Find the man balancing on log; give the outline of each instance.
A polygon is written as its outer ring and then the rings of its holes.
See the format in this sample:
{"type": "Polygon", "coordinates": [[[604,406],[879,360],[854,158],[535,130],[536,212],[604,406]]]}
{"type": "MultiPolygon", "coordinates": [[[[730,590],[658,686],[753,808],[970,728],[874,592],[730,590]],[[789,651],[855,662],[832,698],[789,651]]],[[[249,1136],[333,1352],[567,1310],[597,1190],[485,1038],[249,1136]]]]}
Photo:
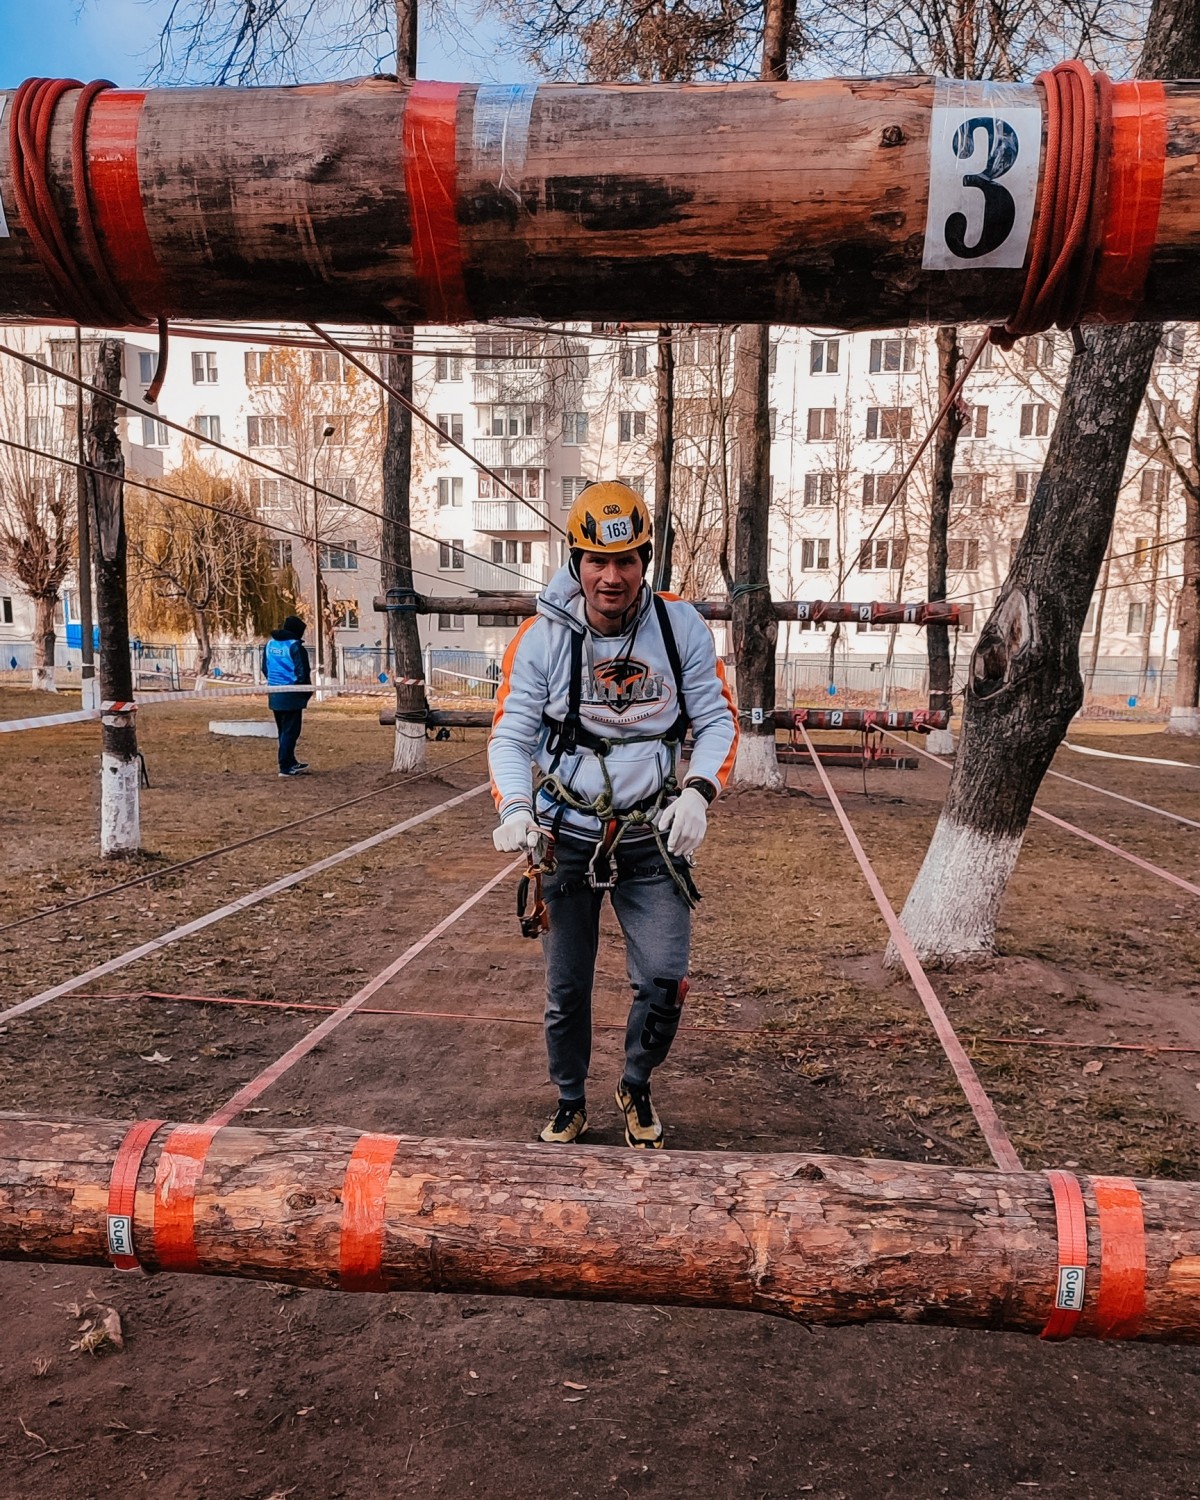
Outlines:
{"type": "Polygon", "coordinates": [[[542,938],[547,980],[545,1031],[551,1081],[559,1088],[558,1106],[538,1138],[547,1143],[572,1143],[588,1128],[585,1092],[591,1053],[591,1002],[602,902],[607,891],[625,939],[633,997],[625,1038],[625,1064],[615,1095],[631,1148],[662,1148],[663,1128],[650,1096],[650,1072],[664,1061],[677,1030],[687,985],[692,910],[699,898],[691,873],[692,857],[706,834],[707,808],[723,788],[734,761],[738,734],[736,713],[707,625],[692,606],[674,596],[654,594],[646,580],[652,552],[650,515],[642,497],[623,483],[608,481],[589,485],[576,500],[566,524],[570,559],[552,579],[504,655],[489,749],[493,793],[502,822],[492,835],[498,851],[527,853],[532,881],[544,900],[522,930],[542,938]],[[695,743],[685,772],[678,762],[688,728],[695,743]]]}

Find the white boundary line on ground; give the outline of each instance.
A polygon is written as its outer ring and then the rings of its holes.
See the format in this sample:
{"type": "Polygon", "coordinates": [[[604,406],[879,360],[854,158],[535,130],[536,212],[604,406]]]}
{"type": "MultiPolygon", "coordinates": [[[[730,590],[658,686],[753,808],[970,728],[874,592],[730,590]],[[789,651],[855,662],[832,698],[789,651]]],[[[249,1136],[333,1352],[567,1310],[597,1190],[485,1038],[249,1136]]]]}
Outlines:
{"type": "Polygon", "coordinates": [[[27,999],[0,1013],[0,1025],[118,970],[213,925],[226,917],[247,909],[306,880],[384,843],[404,832],[470,800],[488,789],[489,783],[485,782],[346,848],[245,895],[89,970],[27,999]]]}
{"type": "Polygon", "coordinates": [[[367,1001],[525,861],[522,856],[504,867],[339,1007],[299,1040],[280,1057],[248,1082],[203,1123],[210,1126],[225,1126],[355,1012],[367,1001]]]}
{"type": "Polygon", "coordinates": [[[1108,751],[1097,748],[1081,746],[1064,740],[1063,744],[1065,748],[1079,754],[1101,758],[1188,769],[1200,772],[1200,766],[1190,763],[1170,759],[1141,756],[1135,756],[1108,751]]]}

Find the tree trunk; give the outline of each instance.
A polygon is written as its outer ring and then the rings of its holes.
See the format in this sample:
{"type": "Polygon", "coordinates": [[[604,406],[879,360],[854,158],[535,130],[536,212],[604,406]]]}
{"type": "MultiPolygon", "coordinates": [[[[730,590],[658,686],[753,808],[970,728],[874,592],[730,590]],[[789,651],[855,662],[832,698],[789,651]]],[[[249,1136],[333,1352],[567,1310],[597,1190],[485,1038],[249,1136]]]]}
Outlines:
{"type": "MultiPolygon", "coordinates": [[[[947,587],[948,531],[957,442],[964,423],[964,409],[958,402],[945,416],[934,443],[927,564],[929,600],[945,600],[947,587]]],[[[952,707],[952,674],[949,625],[931,621],[926,634],[929,686],[929,707],[931,711],[949,711],[952,707]]],[[[938,363],[937,410],[945,403],[956,380],[961,354],[956,326],[941,326],[935,336],[938,363]]],[[[946,755],[954,753],[954,740],[949,730],[935,730],[930,735],[928,748],[932,753],[946,755]]]]}
{"type": "MultiPolygon", "coordinates": [[[[347,1291],[456,1292],[686,1305],[761,1312],[826,1326],[883,1321],[1041,1333],[1063,1284],[1053,1189],[1046,1175],[824,1156],[688,1152],[652,1153],[367,1135],[337,1127],[279,1130],[159,1125],[110,1220],[109,1188],[126,1124],[0,1115],[0,1259],[105,1266],[110,1246],[150,1270],[173,1270],[347,1291]]],[[[1063,1186],[1081,1188],[1087,1258],[1077,1336],[1200,1343],[1200,1187],[1193,1183],[1068,1177],[1063,1186]]]]}
{"type": "MultiPolygon", "coordinates": [[[[114,274],[137,305],[190,318],[409,324],[520,316],[686,322],[719,314],[724,322],[889,328],[935,315],[957,324],[1002,319],[1019,303],[1020,268],[954,271],[922,267],[935,85],[930,78],[906,77],[724,85],[551,84],[515,94],[477,85],[397,84],[379,78],[288,88],[198,88],[103,94],[93,105],[84,180],[104,179],[113,190],[93,195],[99,243],[121,250],[114,274]],[[131,241],[126,205],[139,202],[147,234],[131,241]]],[[[1143,191],[1168,161],[1142,317],[1200,319],[1200,166],[1192,146],[1200,128],[1200,84],[1178,83],[1145,104],[1143,191]]],[[[0,317],[25,319],[69,312],[31,247],[6,152],[0,155],[0,191],[12,232],[0,241],[0,317]]],[[[89,272],[70,164],[76,92],[55,111],[48,147],[49,198],[59,205],[70,248],[89,272]]],[[[1115,184],[1101,235],[1132,220],[1135,203],[1115,184]]],[[[1118,107],[1138,113],[1133,84],[1117,84],[1118,107]]],[[[1101,256],[1100,276],[1126,268],[1123,251],[1101,256]]],[[[1021,159],[1038,158],[1037,141],[1019,140],[1021,159]]]]}
{"type": "MultiPolygon", "coordinates": [[[[425,721],[427,701],[417,615],[410,607],[395,608],[413,601],[413,587],[410,521],[412,415],[402,403],[389,393],[387,397],[387,424],[383,463],[382,581],[389,609],[386,616],[394,663],[396,714],[392,769],[403,772],[417,769],[424,764],[426,755],[425,721]]],[[[412,359],[388,355],[386,378],[401,394],[412,400],[412,359]]],[[[397,338],[411,340],[412,329],[395,330],[397,338]]]]}
{"type": "Polygon", "coordinates": [[[32,686],[35,691],[57,692],[55,673],[55,654],[56,636],[54,614],[58,597],[57,593],[49,595],[39,595],[33,599],[35,614],[33,635],[34,657],[32,672],[32,686]]]}
{"type": "Polygon", "coordinates": [[[1183,548],[1183,566],[1184,580],[1180,590],[1177,612],[1178,640],[1176,683],[1168,727],[1173,732],[1190,735],[1200,735],[1200,496],[1185,487],[1185,540],[1183,548]]]}
{"type": "MultiPolygon", "coordinates": [[[[1108,540],[1130,440],[1160,332],[1155,325],[1091,331],[1086,352],[1074,358],[1025,535],[993,613],[982,630],[971,662],[958,753],[949,791],[930,846],[901,918],[922,960],[950,962],[992,954],[999,908],[1038,787],[1084,695],[1078,659],[1080,634],[1108,540]]],[[[900,959],[889,945],[888,962],[894,966],[900,959]]]]}
{"type": "MultiPolygon", "coordinates": [[[[88,494],[83,467],[76,468],[76,486],[78,614],[81,632],[81,708],[97,710],[100,702],[95,668],[91,570],[92,560],[88,506],[88,494]]],[[[85,459],[84,391],[76,387],[75,398],[76,454],[81,464],[85,459]]],[[[94,371],[84,370],[82,360],[82,332],[77,326],[75,336],[75,373],[85,380],[94,380],[94,371]]]]}
{"type": "Polygon", "coordinates": [[[1085,704],[1091,700],[1094,695],[1094,686],[1097,670],[1111,574],[1111,539],[1106,551],[1098,588],[1095,596],[1096,608],[1093,623],[1092,639],[1089,651],[1088,668],[1084,678],[1083,700],[1085,704]]]}
{"type": "MultiPolygon", "coordinates": [[[[127,546],[123,506],[124,461],[117,426],[117,408],[109,397],[96,395],[92,399],[87,438],[89,518],[94,551],[95,599],[100,632],[100,694],[103,702],[130,703],[134,697],[129,637],[126,560],[127,546]]],[[[140,850],[139,770],[134,712],[123,709],[102,714],[101,853],[106,857],[126,855],[140,850]]],[[[110,395],[120,394],[124,341],[108,337],[100,342],[95,384],[110,395]]]]}
{"type": "Polygon", "coordinates": [[[768,400],[769,325],[757,324],[738,327],[734,356],[734,392],[738,478],[733,542],[732,631],[741,735],[731,779],[734,785],[774,788],[784,785],[776,754],[773,715],[775,703],[775,646],[779,629],[768,582],[769,547],[770,447],[768,400]]]}
{"type": "Polygon", "coordinates": [[[656,388],[655,514],[654,523],[655,549],[655,588],[660,591],[670,590],[675,532],[672,511],[672,490],[674,443],[674,355],[672,331],[669,325],[661,325],[658,331],[657,347],[656,388]]]}
{"type": "Polygon", "coordinates": [[[193,608],[193,627],[197,642],[197,670],[196,675],[198,688],[203,679],[208,677],[211,669],[213,649],[206,610],[193,608]]]}

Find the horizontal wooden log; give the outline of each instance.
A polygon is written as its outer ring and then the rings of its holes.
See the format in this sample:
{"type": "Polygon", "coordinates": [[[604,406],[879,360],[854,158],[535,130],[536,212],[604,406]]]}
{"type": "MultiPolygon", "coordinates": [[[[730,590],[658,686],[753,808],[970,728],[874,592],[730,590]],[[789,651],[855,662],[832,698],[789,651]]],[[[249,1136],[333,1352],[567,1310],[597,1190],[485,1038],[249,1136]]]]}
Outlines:
{"type": "MultiPolygon", "coordinates": [[[[922,627],[934,621],[970,629],[974,607],[945,602],[774,600],[776,618],[782,621],[818,623],[905,624],[922,627]]],[[[505,614],[526,618],[536,612],[536,595],[527,593],[505,595],[415,596],[414,612],[420,614],[455,613],[470,616],[505,614]]],[[[731,600],[723,599],[689,601],[704,619],[727,622],[733,617],[731,600]]],[[[389,612],[387,596],[375,595],[372,608],[377,612],[389,612]]]]}
{"type": "MultiPolygon", "coordinates": [[[[940,179],[950,194],[933,227],[947,243],[958,219],[968,232],[947,270],[925,255],[935,82],[912,76],[724,85],[402,85],[379,79],[288,88],[173,89],[103,94],[94,104],[85,142],[100,244],[124,295],[147,317],[442,323],[520,315],[650,321],[708,319],[864,328],[923,322],[1002,320],[1018,306],[1027,226],[1037,227],[1040,92],[1027,85],[1003,123],[1015,146],[991,160],[981,135],[961,162],[942,132],[940,179]],[[1017,206],[989,222],[1003,249],[979,251],[983,198],[976,185],[986,159],[992,197],[1017,206]],[[1017,259],[1003,261],[1017,234],[1017,259]]],[[[1200,83],[1118,85],[1116,167],[1101,234],[1100,301],[1109,317],[1200,319],[1200,198],[1196,191],[1200,83]],[[1134,210],[1163,184],[1158,220],[1134,210]]],[[[71,314],[35,256],[15,201],[7,128],[0,139],[0,192],[12,234],[0,240],[0,317],[71,314]]],[[[49,191],[84,270],[88,267],[69,163],[75,92],[57,108],[49,148],[49,191]]]]}
{"type": "MultiPolygon", "coordinates": [[[[1055,1199],[1047,1176],[829,1156],[639,1152],[375,1136],[338,1128],[276,1130],[158,1125],[140,1158],[118,1157],[128,1124],[0,1114],[0,1259],[104,1266],[113,1247],[152,1271],[178,1270],[331,1289],[524,1295],[744,1309],[830,1325],[884,1320],[1041,1333],[1058,1294],[1060,1257],[1055,1199]]],[[[1086,1216],[1086,1274],[1077,1334],[1200,1343],[1200,1186],[1191,1183],[1083,1178],[1080,1208],[1086,1216]]]]}
{"type": "MultiPolygon", "coordinates": [[[[925,732],[949,727],[950,713],[942,710],[918,710],[914,711],[808,708],[774,710],[775,728],[781,730],[790,730],[802,725],[810,730],[839,729],[862,731],[874,729],[925,732]]],[[[493,716],[490,710],[431,709],[425,716],[426,727],[491,728],[493,716]]],[[[395,707],[390,705],[380,710],[379,721],[381,725],[395,724],[395,707]]]]}

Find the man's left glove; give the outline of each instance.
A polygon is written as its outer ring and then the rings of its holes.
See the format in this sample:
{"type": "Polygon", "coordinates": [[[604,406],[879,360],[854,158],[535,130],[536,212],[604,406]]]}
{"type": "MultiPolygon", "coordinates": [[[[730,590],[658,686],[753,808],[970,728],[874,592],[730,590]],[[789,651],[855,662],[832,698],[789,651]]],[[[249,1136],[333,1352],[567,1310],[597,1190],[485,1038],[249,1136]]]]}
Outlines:
{"type": "Polygon", "coordinates": [[[707,801],[694,787],[685,787],[678,797],[660,812],[656,819],[656,825],[660,832],[669,834],[667,841],[668,853],[686,857],[696,851],[705,838],[707,829],[707,801]]]}

